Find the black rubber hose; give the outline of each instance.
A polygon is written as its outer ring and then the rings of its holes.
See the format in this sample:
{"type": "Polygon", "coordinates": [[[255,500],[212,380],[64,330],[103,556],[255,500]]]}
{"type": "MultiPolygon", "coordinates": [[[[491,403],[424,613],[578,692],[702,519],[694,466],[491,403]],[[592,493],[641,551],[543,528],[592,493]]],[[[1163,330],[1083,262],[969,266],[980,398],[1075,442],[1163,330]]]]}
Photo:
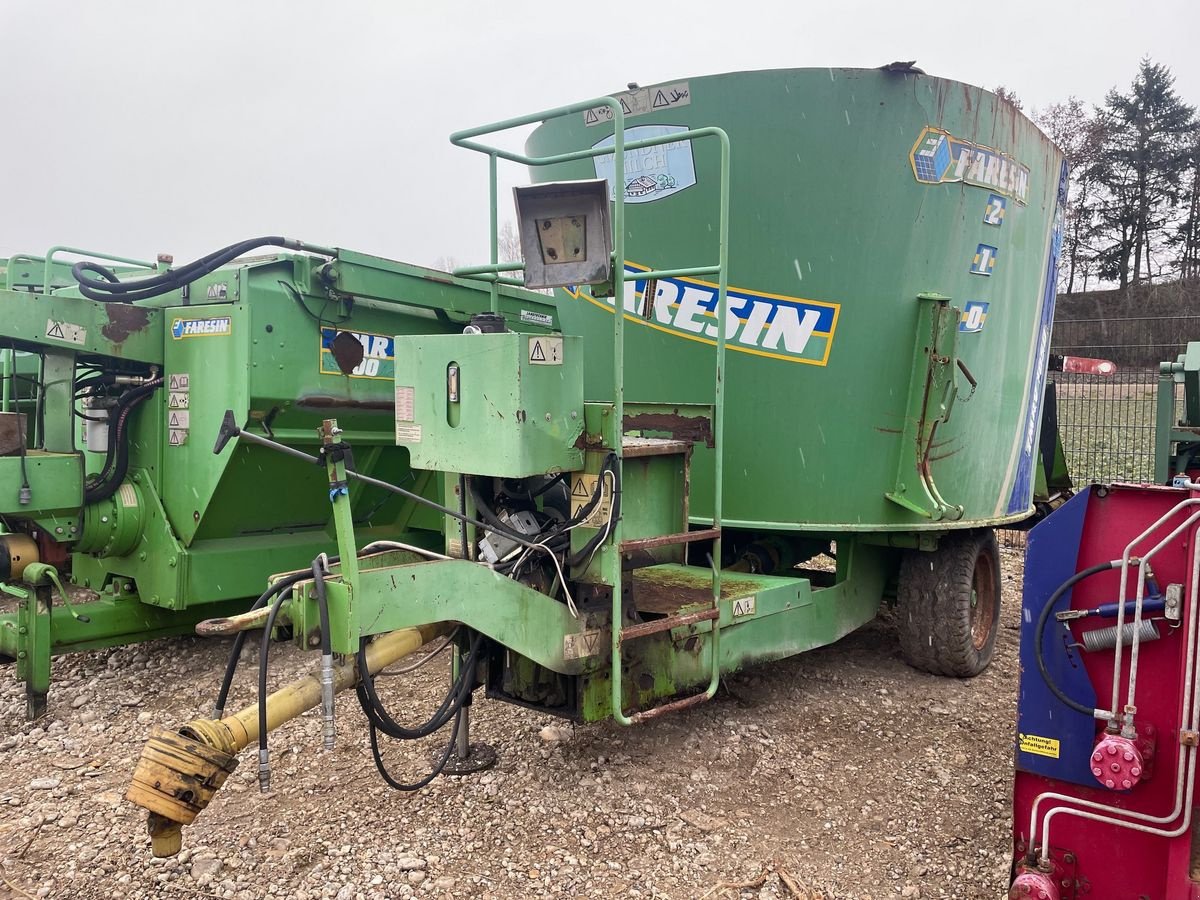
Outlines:
{"type": "Polygon", "coordinates": [[[278,246],[290,249],[302,249],[301,243],[279,236],[269,236],[242,241],[218,250],[178,268],[157,275],[124,282],[110,269],[92,261],[82,261],[72,266],[72,274],[79,286],[80,293],[86,298],[101,302],[120,302],[129,303],[158,296],[175,290],[210,273],[247,252],[260,246],[278,246]]]}
{"type": "MultiPolygon", "coordinates": [[[[218,719],[222,717],[243,648],[248,636],[249,631],[240,631],[235,637],[218,694],[214,706],[213,718],[218,719]]],[[[254,603],[248,611],[251,612],[259,609],[273,597],[281,591],[308,577],[308,573],[304,572],[287,576],[270,586],[254,603]]]]}
{"type": "Polygon", "coordinates": [[[116,493],[128,472],[129,460],[129,446],[125,438],[126,423],[133,409],[162,385],[164,379],[158,378],[126,393],[110,415],[109,449],[104,468],[95,484],[84,489],[84,505],[103,501],[116,493]]]}
{"type": "Polygon", "coordinates": [[[456,716],[450,737],[441,756],[429,774],[419,781],[412,783],[404,783],[397,780],[389,773],[380,753],[378,739],[378,731],[373,720],[368,721],[370,745],[373,760],[380,775],[387,785],[395,790],[410,792],[417,791],[429,784],[442,773],[454,751],[461,722],[456,716]]]}
{"type": "MultiPolygon", "coordinates": [[[[282,590],[272,605],[264,628],[263,637],[260,647],[258,713],[260,774],[265,754],[268,749],[267,712],[267,678],[271,635],[278,612],[291,593],[292,588],[290,584],[287,590],[282,590]]],[[[305,577],[311,574],[306,572],[305,577]]]]}
{"type": "Polygon", "coordinates": [[[332,654],[330,617],[328,604],[324,570],[321,558],[319,557],[313,561],[311,570],[318,607],[321,635],[321,641],[320,648],[323,656],[328,656],[332,654]]]}
{"type": "Polygon", "coordinates": [[[374,677],[369,673],[365,652],[367,643],[365,639],[361,642],[357,657],[359,677],[356,693],[365,714],[387,736],[398,739],[412,740],[428,736],[446,725],[462,705],[471,688],[468,674],[474,672],[482,643],[482,635],[477,634],[472,643],[468,658],[462,667],[459,675],[439,707],[424,724],[411,728],[400,725],[389,715],[379,699],[374,686],[374,677]]]}
{"type": "Polygon", "coordinates": [[[1076,573],[1060,585],[1051,595],[1043,607],[1038,619],[1035,632],[1034,653],[1040,675],[1055,697],[1068,707],[1090,717],[1094,714],[1094,709],[1076,701],[1067,696],[1055,682],[1047,669],[1043,655],[1043,637],[1045,626],[1055,605],[1062,596],[1076,584],[1093,575],[1112,570],[1120,566],[1120,561],[1110,561],[1089,567],[1076,573]]]}

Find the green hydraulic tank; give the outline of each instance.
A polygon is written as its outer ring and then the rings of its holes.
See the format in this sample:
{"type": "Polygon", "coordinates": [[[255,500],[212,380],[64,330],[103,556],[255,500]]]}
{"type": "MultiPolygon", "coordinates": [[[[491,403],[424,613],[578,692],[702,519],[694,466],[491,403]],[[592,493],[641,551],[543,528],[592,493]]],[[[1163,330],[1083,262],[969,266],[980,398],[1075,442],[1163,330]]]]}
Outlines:
{"type": "MultiPolygon", "coordinates": [[[[1030,512],[1067,172],[1062,154],[1015,106],[991,93],[898,64],[881,70],[796,69],[737,73],[685,79],[624,92],[625,143],[710,125],[726,130],[732,146],[728,315],[717,323],[717,287],[700,279],[637,280],[637,272],[710,264],[718,258],[719,148],[711,141],[682,142],[625,151],[626,257],[625,400],[710,404],[718,326],[727,339],[724,469],[725,525],[825,532],[939,530],[1015,521],[1030,512]]],[[[584,289],[559,291],[562,330],[585,336],[587,399],[608,399],[613,379],[611,345],[615,302],[584,289]]],[[[546,122],[527,141],[530,155],[543,156],[614,144],[613,118],[602,108],[546,122]]],[[[533,169],[540,182],[614,177],[612,155],[533,169]]],[[[711,512],[712,453],[698,447],[692,477],[692,518],[702,522],[711,512]]]]}

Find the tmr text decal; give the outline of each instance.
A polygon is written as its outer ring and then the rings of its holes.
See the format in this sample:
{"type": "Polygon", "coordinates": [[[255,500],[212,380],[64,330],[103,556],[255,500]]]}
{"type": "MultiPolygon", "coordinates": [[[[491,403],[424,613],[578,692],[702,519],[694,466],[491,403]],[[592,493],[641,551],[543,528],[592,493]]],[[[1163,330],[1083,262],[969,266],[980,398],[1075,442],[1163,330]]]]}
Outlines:
{"type": "MultiPolygon", "coordinates": [[[[727,291],[727,311],[723,325],[727,350],[824,367],[828,361],[840,312],[840,304],[751,291],[730,286],[727,291]]],[[[718,333],[718,285],[687,278],[646,279],[637,277],[649,268],[626,262],[624,309],[626,320],[686,339],[715,346],[718,333]]],[[[587,301],[611,312],[615,305],[614,298],[598,299],[583,291],[568,288],[569,295],[587,301]]]]}
{"type": "Polygon", "coordinates": [[[320,333],[320,355],[319,370],[321,374],[338,375],[346,374],[350,377],[390,380],[394,378],[394,339],[390,336],[363,332],[345,331],[330,327],[322,327],[320,333]],[[354,364],[352,368],[347,363],[348,373],[339,364],[335,350],[341,350],[334,346],[339,340],[343,342],[348,339],[342,336],[348,336],[362,346],[361,360],[351,360],[354,364]]]}

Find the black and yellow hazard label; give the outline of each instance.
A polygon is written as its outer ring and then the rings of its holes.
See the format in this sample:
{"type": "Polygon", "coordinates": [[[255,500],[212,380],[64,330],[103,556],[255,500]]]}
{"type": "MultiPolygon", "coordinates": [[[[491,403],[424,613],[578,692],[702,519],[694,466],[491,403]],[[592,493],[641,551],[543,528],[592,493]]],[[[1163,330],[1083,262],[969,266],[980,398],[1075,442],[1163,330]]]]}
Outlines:
{"type": "Polygon", "coordinates": [[[1057,739],[1026,734],[1019,734],[1019,749],[1023,752],[1056,759],[1060,758],[1060,741],[1057,739]]]}

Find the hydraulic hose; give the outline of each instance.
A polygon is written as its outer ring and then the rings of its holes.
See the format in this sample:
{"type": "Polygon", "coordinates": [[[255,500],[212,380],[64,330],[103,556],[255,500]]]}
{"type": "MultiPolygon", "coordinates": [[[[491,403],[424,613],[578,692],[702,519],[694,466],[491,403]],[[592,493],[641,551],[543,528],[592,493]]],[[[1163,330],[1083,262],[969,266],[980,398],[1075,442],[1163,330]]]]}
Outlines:
{"type": "MultiPolygon", "coordinates": [[[[243,648],[249,632],[240,630],[235,638],[226,666],[222,682],[214,705],[213,718],[219,721],[223,716],[225,707],[243,648]]],[[[309,572],[301,572],[282,578],[267,589],[252,605],[249,612],[260,608],[277,594],[309,576],[309,572]]]]}
{"type": "Polygon", "coordinates": [[[1044,630],[1054,606],[1065,593],[1078,583],[1096,574],[1119,568],[1122,563],[1118,560],[1097,564],[1077,572],[1061,584],[1051,595],[1044,605],[1039,616],[1035,630],[1034,654],[1040,675],[1054,696],[1071,709],[1091,717],[1096,710],[1068,697],[1055,681],[1048,670],[1043,656],[1044,630]]]}
{"type": "Polygon", "coordinates": [[[133,303],[177,290],[217,269],[253,249],[264,246],[277,246],[294,250],[314,250],[302,242],[280,236],[266,236],[242,241],[213,252],[190,263],[158,275],[122,282],[112,270],[92,261],[81,261],[72,266],[72,274],[79,286],[80,293],[86,298],[100,302],[114,302],[133,303]]]}
{"type": "Polygon", "coordinates": [[[133,389],[121,397],[115,410],[115,420],[109,428],[108,441],[108,451],[104,467],[94,483],[85,487],[84,498],[85,505],[103,501],[115,494],[128,472],[129,460],[129,448],[125,435],[128,419],[133,409],[162,385],[163,379],[157,378],[141,386],[133,389]]]}
{"type": "Polygon", "coordinates": [[[441,774],[454,750],[462,720],[458,713],[471,695],[473,677],[482,643],[482,635],[477,634],[472,642],[468,657],[440,707],[426,723],[414,729],[405,728],[394,721],[382,706],[374,690],[373,677],[366,666],[365,654],[366,640],[361,643],[358,658],[360,680],[356,690],[359,701],[368,719],[369,735],[372,757],[383,780],[393,789],[410,792],[421,789],[441,774]],[[440,758],[428,775],[415,783],[404,783],[397,780],[388,772],[379,749],[378,731],[394,738],[413,739],[429,735],[447,724],[452,718],[454,722],[450,737],[440,758]]]}

